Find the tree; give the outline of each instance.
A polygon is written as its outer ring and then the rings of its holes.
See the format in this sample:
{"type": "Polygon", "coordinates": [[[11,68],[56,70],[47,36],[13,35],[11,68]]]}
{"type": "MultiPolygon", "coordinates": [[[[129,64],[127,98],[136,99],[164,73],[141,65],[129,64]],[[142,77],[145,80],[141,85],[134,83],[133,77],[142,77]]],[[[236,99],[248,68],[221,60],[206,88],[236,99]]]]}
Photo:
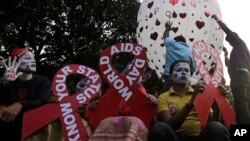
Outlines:
{"type": "Polygon", "coordinates": [[[98,70],[98,64],[100,53],[104,48],[117,42],[130,42],[135,40],[136,30],[137,25],[136,20],[140,2],[136,0],[84,0],[42,0],[38,1],[28,0],[9,0],[9,1],[0,1],[0,14],[4,15],[3,21],[5,27],[8,27],[8,32],[0,31],[1,56],[7,57],[9,51],[16,47],[27,47],[32,50],[36,57],[39,74],[47,75],[48,77],[52,78],[56,70],[66,64],[72,63],[83,64],[98,70]]]}

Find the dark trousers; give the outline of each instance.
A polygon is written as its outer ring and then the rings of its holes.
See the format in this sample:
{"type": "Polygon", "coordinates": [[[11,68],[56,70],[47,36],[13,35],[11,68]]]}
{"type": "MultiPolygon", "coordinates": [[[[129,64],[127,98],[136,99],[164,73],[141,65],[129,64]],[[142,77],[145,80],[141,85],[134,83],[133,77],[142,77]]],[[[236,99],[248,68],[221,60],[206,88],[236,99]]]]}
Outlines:
{"type": "Polygon", "coordinates": [[[149,141],[229,141],[229,135],[228,131],[225,127],[225,126],[218,122],[212,121],[207,124],[205,128],[203,128],[199,136],[188,136],[180,135],[176,134],[174,130],[167,124],[162,122],[158,122],[151,127],[149,134],[149,141]]]}
{"type": "Polygon", "coordinates": [[[234,97],[234,107],[236,115],[236,120],[237,124],[250,124],[250,75],[248,71],[238,70],[230,73],[231,82],[230,86],[231,86],[232,93],[234,97]]]}
{"type": "Polygon", "coordinates": [[[22,132],[20,128],[21,127],[15,126],[15,124],[3,122],[0,121],[0,135],[1,133],[0,138],[0,140],[3,141],[20,141],[21,139],[21,132],[22,132]]]}
{"type": "Polygon", "coordinates": [[[22,126],[22,117],[18,115],[15,120],[16,121],[10,122],[2,122],[4,121],[0,120],[0,141],[19,141],[21,140],[22,126]]]}

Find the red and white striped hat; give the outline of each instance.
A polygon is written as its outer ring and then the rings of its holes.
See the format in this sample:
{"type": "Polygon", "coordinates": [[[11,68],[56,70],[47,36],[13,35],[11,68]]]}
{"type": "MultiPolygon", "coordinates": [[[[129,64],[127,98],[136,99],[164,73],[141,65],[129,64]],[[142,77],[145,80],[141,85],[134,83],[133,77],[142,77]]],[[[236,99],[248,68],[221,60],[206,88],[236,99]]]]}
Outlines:
{"type": "Polygon", "coordinates": [[[30,51],[26,48],[17,48],[13,49],[10,53],[10,57],[12,58],[17,57],[17,59],[22,55],[27,52],[28,52],[30,51]]]}

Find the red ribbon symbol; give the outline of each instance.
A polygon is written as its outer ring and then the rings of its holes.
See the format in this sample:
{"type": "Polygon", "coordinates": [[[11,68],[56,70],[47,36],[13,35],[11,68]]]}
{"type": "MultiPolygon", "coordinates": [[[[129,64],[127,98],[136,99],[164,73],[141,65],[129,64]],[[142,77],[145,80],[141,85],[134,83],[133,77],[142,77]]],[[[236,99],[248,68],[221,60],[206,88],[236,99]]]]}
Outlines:
{"type": "Polygon", "coordinates": [[[203,127],[206,125],[208,118],[211,106],[214,101],[216,102],[223,116],[228,127],[229,127],[230,124],[234,124],[235,122],[235,115],[234,111],[227,101],[225,97],[221,93],[218,87],[221,83],[223,76],[223,66],[220,58],[217,52],[214,48],[203,42],[199,41],[198,41],[194,43],[193,48],[193,55],[196,62],[196,65],[199,70],[199,72],[201,76],[206,83],[205,90],[202,94],[197,95],[197,96],[194,102],[194,105],[200,119],[201,123],[203,127]],[[211,54],[212,56],[216,61],[216,69],[213,74],[212,77],[206,70],[202,60],[201,55],[201,54],[205,52],[211,54]]]}
{"type": "Polygon", "coordinates": [[[99,93],[101,86],[101,78],[99,74],[94,70],[88,67],[81,65],[74,64],[70,64],[65,66],[59,70],[57,72],[54,77],[52,86],[53,90],[53,93],[59,97],[59,103],[48,104],[28,112],[24,114],[22,138],[25,138],[31,135],[36,131],[48,124],[56,119],[60,118],[64,134],[64,139],[68,141],[69,140],[80,140],[84,141],[88,140],[88,138],[84,127],[81,121],[81,117],[76,111],[79,106],[88,102],[99,93]],[[78,92],[70,96],[66,84],[66,77],[73,74],[80,74],[87,77],[90,81],[89,87],[83,91],[78,92]]]}
{"type": "Polygon", "coordinates": [[[118,43],[118,44],[110,46],[103,51],[100,58],[99,65],[100,71],[102,75],[106,80],[109,84],[110,88],[102,97],[99,101],[99,107],[94,111],[89,111],[88,116],[89,114],[89,122],[92,126],[93,129],[95,129],[101,120],[107,117],[117,116],[118,109],[119,103],[123,100],[125,101],[132,111],[131,116],[135,116],[139,118],[143,121],[147,127],[151,121],[157,107],[150,107],[147,102],[147,96],[138,89],[136,83],[143,73],[147,64],[146,63],[146,54],[143,48],[137,44],[127,43],[118,43]],[[131,67],[129,71],[127,72],[125,76],[121,76],[119,72],[113,68],[111,64],[112,56],[120,53],[128,53],[133,54],[134,58],[134,62],[131,67]]]}

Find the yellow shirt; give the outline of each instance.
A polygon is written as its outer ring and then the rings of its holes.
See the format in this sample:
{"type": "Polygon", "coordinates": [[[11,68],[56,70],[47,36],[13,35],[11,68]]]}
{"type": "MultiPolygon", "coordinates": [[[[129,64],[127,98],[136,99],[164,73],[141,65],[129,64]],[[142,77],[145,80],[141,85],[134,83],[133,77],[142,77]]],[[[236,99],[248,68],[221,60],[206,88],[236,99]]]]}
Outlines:
{"type": "MultiPolygon", "coordinates": [[[[179,95],[177,92],[176,93],[172,87],[171,86],[170,90],[162,94],[158,97],[158,105],[157,110],[158,108],[158,113],[164,110],[170,111],[170,113],[177,112],[179,112],[190,100],[192,96],[193,89],[190,86],[187,93],[183,95],[179,95]]],[[[197,114],[194,110],[194,109],[190,111],[190,112],[186,119],[181,126],[181,127],[176,130],[176,133],[187,136],[196,136],[200,133],[201,129],[201,124],[197,114]]]]}

